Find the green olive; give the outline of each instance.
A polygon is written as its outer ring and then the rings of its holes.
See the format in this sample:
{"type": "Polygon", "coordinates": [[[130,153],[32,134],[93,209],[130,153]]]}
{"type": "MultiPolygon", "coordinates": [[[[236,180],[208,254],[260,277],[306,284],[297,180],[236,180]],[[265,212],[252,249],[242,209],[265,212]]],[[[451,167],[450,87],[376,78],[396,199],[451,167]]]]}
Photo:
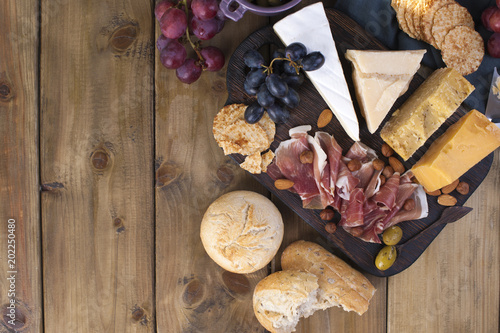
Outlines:
{"type": "Polygon", "coordinates": [[[396,259],[397,255],[397,251],[395,247],[395,246],[388,245],[388,246],[383,247],[377,255],[375,260],[375,264],[378,269],[382,271],[386,270],[390,267],[392,266],[396,259]]]}
{"type": "Polygon", "coordinates": [[[398,244],[401,239],[403,234],[402,229],[398,226],[391,226],[390,228],[386,229],[383,233],[382,237],[383,241],[386,245],[394,245],[398,244]]]}

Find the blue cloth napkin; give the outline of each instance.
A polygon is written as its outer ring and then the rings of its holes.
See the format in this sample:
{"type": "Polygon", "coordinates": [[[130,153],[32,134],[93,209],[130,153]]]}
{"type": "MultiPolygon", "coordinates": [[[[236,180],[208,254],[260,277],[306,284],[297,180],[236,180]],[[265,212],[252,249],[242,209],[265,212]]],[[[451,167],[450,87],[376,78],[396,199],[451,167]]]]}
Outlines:
{"type": "MultiPolygon", "coordinates": [[[[399,29],[395,11],[392,9],[390,0],[337,0],[334,8],[339,10],[345,13],[354,20],[386,46],[390,49],[396,50],[423,49],[428,49],[423,59],[423,64],[433,69],[445,67],[440,51],[436,49],[431,45],[421,41],[415,40],[399,29]]],[[[485,56],[478,70],[466,77],[476,88],[472,94],[466,99],[465,103],[471,107],[476,109],[484,113],[491,83],[492,73],[494,67],[500,68],[500,58],[494,58],[488,55],[486,50],[485,56]]],[[[492,32],[487,31],[483,26],[481,22],[481,14],[484,9],[495,4],[495,0],[458,0],[457,2],[468,9],[475,21],[476,30],[481,34],[485,42],[485,51],[486,49],[486,43],[492,32]]]]}

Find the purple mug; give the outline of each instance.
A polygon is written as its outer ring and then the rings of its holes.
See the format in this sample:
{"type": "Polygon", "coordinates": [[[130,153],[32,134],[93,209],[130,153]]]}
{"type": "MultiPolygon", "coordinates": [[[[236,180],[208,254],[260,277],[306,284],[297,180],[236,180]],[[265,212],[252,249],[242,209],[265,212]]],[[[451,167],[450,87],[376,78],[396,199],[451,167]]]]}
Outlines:
{"type": "Polygon", "coordinates": [[[233,20],[233,21],[237,21],[242,18],[242,17],[247,10],[256,14],[263,16],[271,16],[276,15],[289,9],[293,7],[298,4],[302,0],[292,0],[280,6],[270,7],[266,7],[258,6],[245,0],[221,0],[219,7],[225,16],[233,20]],[[234,10],[229,9],[234,3],[238,3],[238,7],[234,10]]]}

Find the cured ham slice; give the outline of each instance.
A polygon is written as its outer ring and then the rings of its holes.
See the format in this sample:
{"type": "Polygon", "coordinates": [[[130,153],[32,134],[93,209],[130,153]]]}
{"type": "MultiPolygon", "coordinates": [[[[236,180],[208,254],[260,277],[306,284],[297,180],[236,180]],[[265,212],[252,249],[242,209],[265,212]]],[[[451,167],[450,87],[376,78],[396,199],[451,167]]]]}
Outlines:
{"type": "Polygon", "coordinates": [[[302,152],[310,150],[307,131],[312,128],[309,126],[300,126],[290,130],[291,139],[281,142],[275,153],[275,163],[282,176],[294,182],[293,191],[299,195],[302,200],[310,203],[315,197],[320,195],[320,192],[316,184],[313,164],[304,164],[300,162],[300,155],[302,152]]]}
{"type": "Polygon", "coordinates": [[[326,152],[330,171],[329,175],[330,179],[329,186],[332,196],[335,196],[335,186],[337,182],[339,170],[339,164],[341,160],[342,154],[342,149],[333,136],[325,132],[319,132],[315,133],[315,139],[320,145],[322,149],[326,152]]]}
{"type": "Polygon", "coordinates": [[[350,194],[355,187],[359,184],[360,180],[353,175],[349,170],[344,162],[341,159],[339,162],[339,167],[338,178],[336,184],[336,192],[341,198],[345,200],[349,200],[350,194]]]}
{"type": "Polygon", "coordinates": [[[415,208],[409,211],[405,210],[399,210],[389,222],[385,225],[385,229],[403,221],[406,221],[424,218],[428,216],[429,209],[426,194],[422,186],[418,186],[412,194],[410,198],[414,200],[415,204],[415,208]]]}
{"type": "Polygon", "coordinates": [[[387,179],[385,183],[375,195],[373,196],[373,200],[381,207],[385,210],[390,210],[394,207],[396,200],[399,185],[400,181],[400,174],[396,172],[388,179],[387,179]]]}
{"type": "Polygon", "coordinates": [[[319,190],[320,194],[320,199],[318,204],[317,200],[309,202],[304,204],[304,208],[314,208],[323,209],[334,202],[334,198],[330,188],[330,173],[329,164],[327,161],[327,155],[320,145],[318,141],[308,135],[307,138],[310,146],[314,154],[313,165],[314,176],[316,183],[316,185],[319,190]]]}
{"type": "Polygon", "coordinates": [[[365,200],[363,189],[359,188],[355,188],[351,193],[349,200],[344,200],[341,207],[341,219],[338,226],[353,227],[362,226],[364,223],[364,213],[363,208],[365,200]]]}

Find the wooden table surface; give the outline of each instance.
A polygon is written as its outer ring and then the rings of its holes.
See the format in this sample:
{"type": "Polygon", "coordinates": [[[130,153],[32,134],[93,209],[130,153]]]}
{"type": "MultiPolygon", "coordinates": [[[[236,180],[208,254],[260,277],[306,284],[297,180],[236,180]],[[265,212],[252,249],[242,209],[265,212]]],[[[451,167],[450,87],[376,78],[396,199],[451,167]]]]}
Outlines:
{"type": "MultiPolygon", "coordinates": [[[[154,41],[160,32],[153,15],[154,0],[99,1],[95,0],[1,0],[0,6],[0,215],[0,332],[265,332],[253,315],[251,300],[254,285],[271,271],[279,269],[279,262],[273,261],[269,268],[247,275],[226,273],[207,256],[200,241],[199,226],[204,212],[210,203],[224,193],[238,189],[253,190],[267,195],[266,190],[222,153],[212,136],[212,119],[226,101],[225,69],[217,73],[204,73],[199,81],[191,85],[180,84],[173,71],[161,67],[154,41]],[[15,266],[10,266],[8,249],[9,239],[15,239],[15,266]],[[15,325],[11,322],[9,306],[14,307],[15,325]]],[[[459,222],[446,227],[418,260],[408,269],[390,278],[368,277],[378,289],[367,312],[362,317],[337,308],[318,312],[298,325],[297,332],[499,332],[500,268],[500,154],[497,150],[492,167],[484,182],[466,204],[475,210],[459,222]]],[[[223,31],[207,44],[219,46],[228,57],[250,32],[277,20],[248,13],[238,23],[228,21],[223,31]]],[[[285,236],[282,248],[295,240],[304,239],[325,243],[325,239],[273,197],[285,220],[285,236]]],[[[325,0],[326,8],[334,2],[325,0]]],[[[314,1],[303,1],[301,6],[314,1]]]]}

